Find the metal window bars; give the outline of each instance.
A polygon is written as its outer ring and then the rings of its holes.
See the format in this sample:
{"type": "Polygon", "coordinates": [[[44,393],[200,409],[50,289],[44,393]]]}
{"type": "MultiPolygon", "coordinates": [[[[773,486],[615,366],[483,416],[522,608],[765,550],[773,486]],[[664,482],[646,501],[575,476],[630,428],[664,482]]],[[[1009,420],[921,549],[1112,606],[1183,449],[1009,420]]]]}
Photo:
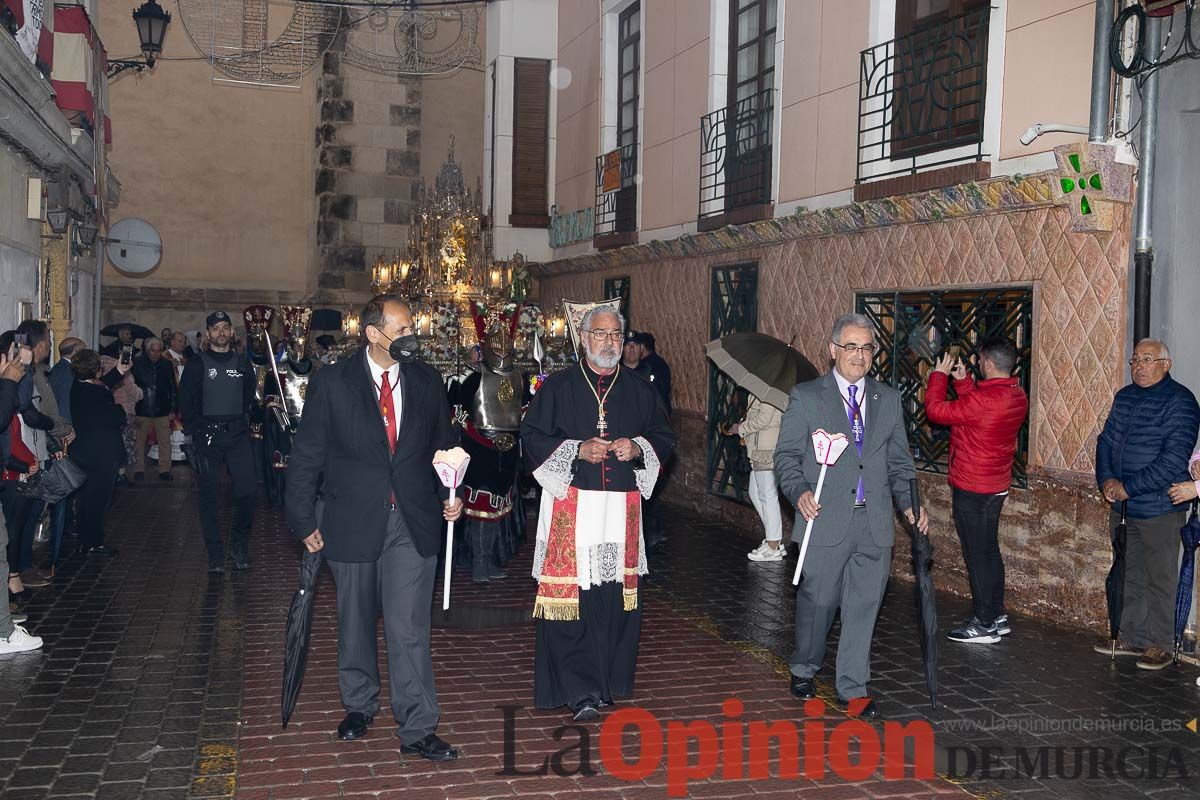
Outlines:
{"type": "Polygon", "coordinates": [[[703,219],[739,208],[771,202],[772,124],[774,105],[774,89],[767,89],[738,101],[734,106],[719,109],[701,118],[701,146],[699,204],[699,218],[703,219]]]}
{"type": "Polygon", "coordinates": [[[633,231],[637,229],[638,167],[638,144],[634,142],[617,148],[596,158],[594,236],[601,236],[612,233],[633,231]]]}
{"type": "MultiPolygon", "coordinates": [[[[1031,287],[1015,287],[941,291],[860,293],[856,297],[856,309],[873,323],[878,349],[871,370],[872,377],[899,390],[909,444],[918,470],[944,474],[949,470],[949,428],[928,423],[925,414],[925,387],[934,362],[949,347],[958,344],[969,372],[979,379],[978,365],[969,358],[989,337],[1006,336],[1016,344],[1017,362],[1013,373],[1028,395],[1030,388],[1033,330],[1033,293],[1031,287]]],[[[1014,486],[1027,486],[1029,417],[1020,429],[1013,469],[1014,486]]]]}
{"type": "Polygon", "coordinates": [[[991,8],[987,5],[968,13],[948,19],[860,52],[860,70],[856,183],[958,163],[983,160],[989,155],[983,152],[988,39],[991,8]]]}

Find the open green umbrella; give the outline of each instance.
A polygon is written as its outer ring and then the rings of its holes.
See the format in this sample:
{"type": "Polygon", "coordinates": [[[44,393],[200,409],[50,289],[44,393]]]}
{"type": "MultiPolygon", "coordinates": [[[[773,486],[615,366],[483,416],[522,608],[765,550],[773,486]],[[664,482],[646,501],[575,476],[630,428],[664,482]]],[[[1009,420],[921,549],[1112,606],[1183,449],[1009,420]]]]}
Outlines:
{"type": "Polygon", "coordinates": [[[768,335],[759,333],[735,333],[707,343],[706,354],[720,370],[729,376],[736,384],[764,402],[786,412],[791,390],[796,384],[819,377],[820,373],[803,355],[789,345],[768,335]]]}

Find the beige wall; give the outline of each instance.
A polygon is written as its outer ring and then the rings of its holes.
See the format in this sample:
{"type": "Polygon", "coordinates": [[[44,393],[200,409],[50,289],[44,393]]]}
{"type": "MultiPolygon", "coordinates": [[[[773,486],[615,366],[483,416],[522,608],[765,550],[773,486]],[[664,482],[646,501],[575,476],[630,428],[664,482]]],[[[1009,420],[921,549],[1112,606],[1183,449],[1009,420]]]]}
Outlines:
{"type": "Polygon", "coordinates": [[[782,116],[778,201],[787,202],[853,187],[856,159],[859,52],[867,47],[871,0],[792,0],[786,4],[780,104],[782,116]]]}
{"type": "Polygon", "coordinates": [[[1006,158],[1048,151],[1058,145],[1087,138],[1068,134],[1049,134],[1041,136],[1028,148],[1020,144],[1019,137],[1025,129],[1038,122],[1087,125],[1089,120],[1092,37],[1095,3],[1078,0],[1009,0],[1005,52],[1000,158],[1006,158]]]}
{"type": "MultiPolygon", "coordinates": [[[[212,82],[212,66],[205,60],[161,61],[153,71],[141,74],[125,73],[111,84],[110,111],[113,122],[112,168],[122,181],[121,204],[112,221],[139,216],[153,223],[164,239],[163,261],[155,271],[143,277],[126,277],[107,267],[104,277],[105,285],[252,288],[304,291],[309,283],[309,241],[313,212],[313,133],[314,83],[310,75],[298,91],[260,89],[212,82]]],[[[138,51],[136,32],[129,16],[137,0],[110,0],[102,5],[98,29],[111,56],[130,56],[138,51]]],[[[182,59],[199,58],[176,13],[166,36],[165,56],[182,59]]]]}
{"type": "Polygon", "coordinates": [[[559,23],[558,72],[552,75],[551,87],[557,94],[555,180],[554,201],[561,213],[582,209],[593,205],[595,159],[599,152],[599,128],[600,124],[599,79],[601,68],[599,1],[591,0],[562,0],[559,5],[559,23]]]}

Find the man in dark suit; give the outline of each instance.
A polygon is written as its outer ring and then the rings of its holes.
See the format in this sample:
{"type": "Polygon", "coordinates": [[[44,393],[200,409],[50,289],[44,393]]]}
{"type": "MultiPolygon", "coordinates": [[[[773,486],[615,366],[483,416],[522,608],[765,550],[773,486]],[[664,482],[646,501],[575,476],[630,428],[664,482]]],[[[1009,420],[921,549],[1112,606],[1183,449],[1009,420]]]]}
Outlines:
{"type": "Polygon", "coordinates": [[[430,647],[431,602],[443,520],[458,520],[463,501],[445,502],[432,464],[435,451],[456,445],[441,375],[416,358],[418,347],[409,305],[396,295],[380,295],[365,306],[361,318],[367,345],[360,353],[316,372],[309,384],[304,411],[290,457],[286,487],[287,523],[311,553],[321,550],[330,564],[337,590],[339,690],[347,715],[337,729],[340,739],[362,738],[379,707],[380,678],[377,665],[376,624],[382,611],[387,642],[390,697],[403,752],[438,761],[455,759],[458,752],[435,734],[440,714],[434,685],[430,647]]]}
{"type": "MultiPolygon", "coordinates": [[[[797,510],[793,540],[801,542],[807,520],[815,519],[796,603],[796,648],[791,659],[791,694],[804,700],[816,696],[813,677],[822,664],[828,632],[840,606],[842,615],[836,670],[837,698],[843,704],[863,698],[855,707],[859,715],[877,719],[880,710],[867,693],[870,670],[870,648],[874,625],[890,571],[894,533],[893,503],[912,519],[909,482],[915,475],[898,392],[866,376],[876,349],[871,322],[862,315],[846,314],[834,323],[829,351],[835,367],[823,377],[797,385],[791,393],[774,456],[775,469],[781,489],[797,510]],[[816,429],[845,434],[850,444],[836,463],[828,468],[819,505],[813,494],[820,470],[810,438],[816,429]]],[[[928,524],[922,508],[919,528],[924,531],[928,524]]]]}
{"type": "Polygon", "coordinates": [[[61,342],[58,348],[60,359],[51,369],[48,377],[60,414],[68,423],[72,422],[70,410],[70,397],[71,389],[74,379],[70,367],[71,360],[74,354],[85,347],[85,343],[80,339],[73,337],[68,337],[61,342]]]}

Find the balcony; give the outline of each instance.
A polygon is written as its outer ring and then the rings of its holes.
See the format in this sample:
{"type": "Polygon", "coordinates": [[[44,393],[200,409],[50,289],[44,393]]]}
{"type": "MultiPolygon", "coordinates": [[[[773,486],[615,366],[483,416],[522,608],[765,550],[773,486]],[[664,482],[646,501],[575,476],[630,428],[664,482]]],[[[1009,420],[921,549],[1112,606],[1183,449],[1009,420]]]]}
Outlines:
{"type": "Polygon", "coordinates": [[[986,6],[867,49],[861,52],[856,185],[855,197],[858,201],[928,189],[990,177],[990,165],[983,150],[988,41],[991,8],[986,6]]]}
{"type": "Polygon", "coordinates": [[[712,230],[727,224],[738,224],[771,216],[772,134],[774,90],[768,89],[743,99],[734,106],[719,109],[701,118],[701,149],[698,223],[700,230],[712,230]]]}
{"type": "Polygon", "coordinates": [[[638,190],[637,180],[638,170],[638,143],[632,142],[596,158],[596,170],[594,228],[594,247],[602,249],[636,243],[638,190]]]}

